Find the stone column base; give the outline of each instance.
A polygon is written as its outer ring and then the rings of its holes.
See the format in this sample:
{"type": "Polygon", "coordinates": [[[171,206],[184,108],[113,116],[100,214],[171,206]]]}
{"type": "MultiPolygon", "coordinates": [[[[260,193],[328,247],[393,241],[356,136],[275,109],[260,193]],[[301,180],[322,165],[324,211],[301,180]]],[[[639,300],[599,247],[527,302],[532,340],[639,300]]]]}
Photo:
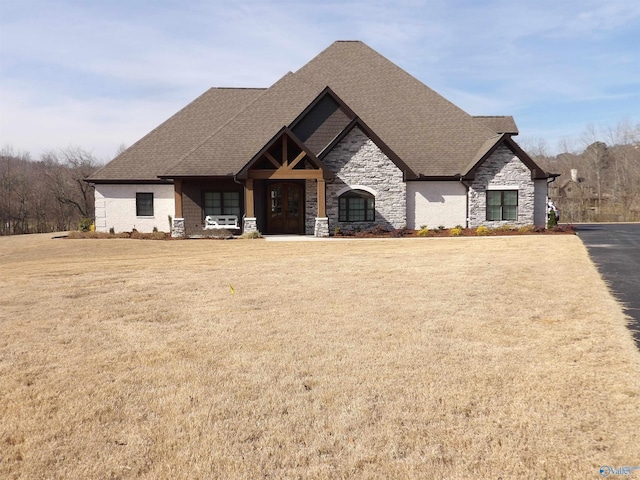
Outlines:
{"type": "Polygon", "coordinates": [[[243,223],[243,232],[245,233],[254,232],[258,230],[257,227],[257,219],[254,217],[245,217],[243,223]]]}
{"type": "Polygon", "coordinates": [[[171,234],[172,238],[180,238],[185,237],[185,222],[184,218],[174,218],[173,221],[172,229],[171,234]]]}
{"type": "Polygon", "coordinates": [[[315,222],[314,235],[317,237],[329,237],[329,221],[328,217],[316,217],[315,222]]]}

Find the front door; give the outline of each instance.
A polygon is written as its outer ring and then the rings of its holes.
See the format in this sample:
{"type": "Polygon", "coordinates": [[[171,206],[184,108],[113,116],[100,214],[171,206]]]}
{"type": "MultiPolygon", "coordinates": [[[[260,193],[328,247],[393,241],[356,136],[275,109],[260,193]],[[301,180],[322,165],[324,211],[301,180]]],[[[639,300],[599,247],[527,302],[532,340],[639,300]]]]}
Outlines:
{"type": "Polygon", "coordinates": [[[303,189],[301,184],[291,183],[276,183],[268,186],[267,191],[268,198],[267,225],[268,233],[275,234],[300,234],[304,233],[304,206],[303,189]]]}

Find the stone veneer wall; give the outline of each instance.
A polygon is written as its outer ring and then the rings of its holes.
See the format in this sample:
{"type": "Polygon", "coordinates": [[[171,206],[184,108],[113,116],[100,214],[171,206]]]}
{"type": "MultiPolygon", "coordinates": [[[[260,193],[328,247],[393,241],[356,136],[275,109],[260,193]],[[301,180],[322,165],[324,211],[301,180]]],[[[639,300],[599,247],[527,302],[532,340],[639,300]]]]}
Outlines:
{"type": "MultiPolygon", "coordinates": [[[[343,230],[367,229],[377,225],[390,229],[402,228],[406,226],[406,185],[403,181],[403,173],[378,147],[360,128],[356,127],[322,160],[325,164],[335,175],[334,182],[327,183],[326,198],[326,212],[329,219],[329,229],[331,233],[338,227],[343,230]],[[368,187],[375,191],[375,222],[338,222],[338,192],[348,186],[360,185],[368,187]]],[[[315,209],[312,217],[307,209],[307,224],[315,222],[315,209]]],[[[307,187],[307,194],[311,193],[307,187]]]]}
{"type": "Polygon", "coordinates": [[[318,210],[317,205],[317,180],[305,180],[305,235],[314,235],[315,225],[315,219],[316,219],[318,210]]]}
{"type": "Polygon", "coordinates": [[[475,228],[482,225],[492,228],[504,225],[534,225],[535,188],[529,168],[506,146],[500,146],[477,170],[474,179],[470,186],[468,195],[469,209],[469,228],[475,228]],[[486,192],[489,186],[496,188],[502,186],[518,186],[518,210],[517,221],[486,221],[486,192]]]}

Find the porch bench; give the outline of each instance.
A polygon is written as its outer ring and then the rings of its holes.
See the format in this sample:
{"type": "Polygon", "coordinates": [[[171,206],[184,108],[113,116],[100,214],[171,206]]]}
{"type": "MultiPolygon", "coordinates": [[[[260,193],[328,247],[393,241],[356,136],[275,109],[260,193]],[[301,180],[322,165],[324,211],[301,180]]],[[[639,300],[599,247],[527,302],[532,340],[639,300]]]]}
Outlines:
{"type": "Polygon", "coordinates": [[[238,217],[235,215],[210,215],[205,217],[204,230],[217,229],[240,229],[238,222],[238,217]]]}

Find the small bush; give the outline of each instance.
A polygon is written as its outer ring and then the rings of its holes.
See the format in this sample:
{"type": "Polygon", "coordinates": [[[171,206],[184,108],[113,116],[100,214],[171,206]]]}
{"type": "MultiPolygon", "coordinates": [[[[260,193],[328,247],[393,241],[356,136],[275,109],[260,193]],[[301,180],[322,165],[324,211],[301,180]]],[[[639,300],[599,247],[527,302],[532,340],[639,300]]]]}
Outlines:
{"type": "Polygon", "coordinates": [[[430,232],[428,228],[425,226],[423,227],[421,227],[417,234],[418,236],[423,237],[429,236],[430,232]]]}
{"type": "Polygon", "coordinates": [[[462,228],[456,227],[454,228],[453,228],[449,231],[449,235],[454,237],[461,236],[462,232],[462,228]]]}
{"type": "Polygon", "coordinates": [[[341,230],[340,227],[335,227],[334,232],[334,236],[339,236],[341,234],[341,230]]]}
{"type": "Polygon", "coordinates": [[[110,235],[115,235],[115,231],[114,227],[110,227],[109,232],[110,235]]]}
{"type": "Polygon", "coordinates": [[[518,231],[521,233],[530,233],[534,231],[534,226],[532,225],[528,225],[520,227],[519,226],[518,231]]]}
{"type": "Polygon", "coordinates": [[[244,232],[240,237],[240,238],[245,239],[257,239],[262,238],[261,234],[258,230],[254,230],[256,231],[244,232]]]}
{"type": "Polygon", "coordinates": [[[455,228],[458,229],[462,230],[465,228],[461,225],[456,225],[455,228]]]}
{"type": "Polygon", "coordinates": [[[89,218],[82,218],[79,223],[78,226],[78,230],[82,232],[87,232],[94,231],[95,227],[92,220],[89,218]]]}
{"type": "Polygon", "coordinates": [[[158,229],[155,225],[152,230],[153,233],[157,233],[158,231],[158,229]]]}
{"type": "Polygon", "coordinates": [[[547,228],[550,229],[551,229],[557,225],[557,220],[555,211],[552,208],[549,213],[549,218],[547,224],[547,228]]]}
{"type": "Polygon", "coordinates": [[[484,236],[489,234],[490,232],[489,228],[485,226],[479,226],[476,230],[476,234],[479,236],[484,236]]]}

